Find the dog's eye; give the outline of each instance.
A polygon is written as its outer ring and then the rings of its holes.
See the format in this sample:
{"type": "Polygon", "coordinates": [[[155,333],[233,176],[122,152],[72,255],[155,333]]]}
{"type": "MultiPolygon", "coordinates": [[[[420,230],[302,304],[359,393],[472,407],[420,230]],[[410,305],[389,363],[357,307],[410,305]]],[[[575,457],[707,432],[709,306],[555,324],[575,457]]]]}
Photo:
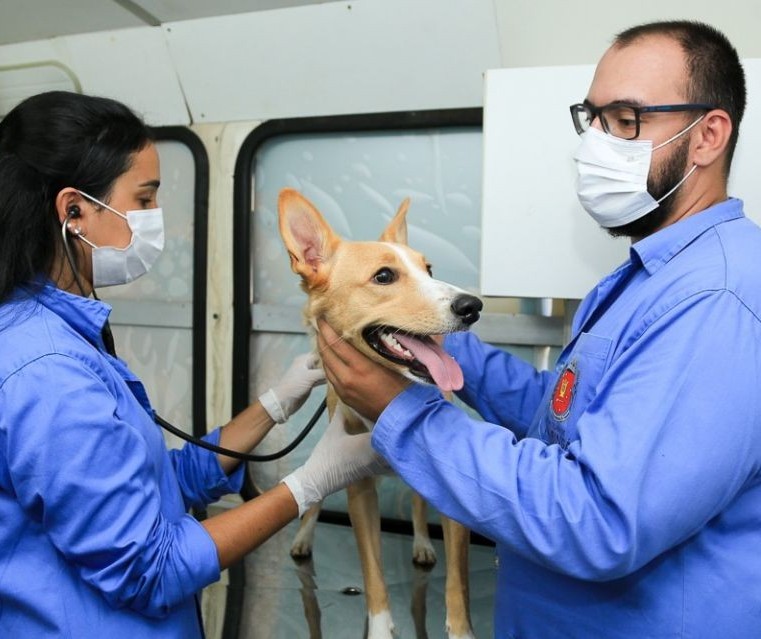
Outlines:
{"type": "Polygon", "coordinates": [[[394,282],[397,278],[395,273],[391,269],[386,267],[381,269],[374,274],[373,278],[374,282],[384,285],[390,284],[394,282]]]}

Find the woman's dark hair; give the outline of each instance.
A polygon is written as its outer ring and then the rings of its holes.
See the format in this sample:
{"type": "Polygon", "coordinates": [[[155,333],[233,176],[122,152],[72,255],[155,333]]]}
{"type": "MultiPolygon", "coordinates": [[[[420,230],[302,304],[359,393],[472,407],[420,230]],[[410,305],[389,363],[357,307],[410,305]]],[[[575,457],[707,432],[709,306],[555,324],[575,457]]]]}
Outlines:
{"type": "Polygon", "coordinates": [[[130,168],[134,155],[153,140],[152,131],[129,108],[115,100],[61,91],[52,91],[33,96],[20,103],[0,121],[0,303],[19,285],[37,286],[43,277],[49,276],[63,256],[60,222],[55,207],[56,197],[63,188],[74,187],[102,201],[108,201],[114,182],[130,168]]]}
{"type": "Polygon", "coordinates": [[[644,24],[630,28],[615,36],[614,45],[624,47],[643,37],[657,35],[673,38],[679,43],[685,55],[688,76],[685,97],[688,102],[710,104],[727,112],[732,123],[732,131],[727,147],[725,171],[728,175],[739,132],[740,125],[746,105],[746,87],[744,71],[737,52],[725,35],[712,26],[696,21],[664,21],[644,24]]]}

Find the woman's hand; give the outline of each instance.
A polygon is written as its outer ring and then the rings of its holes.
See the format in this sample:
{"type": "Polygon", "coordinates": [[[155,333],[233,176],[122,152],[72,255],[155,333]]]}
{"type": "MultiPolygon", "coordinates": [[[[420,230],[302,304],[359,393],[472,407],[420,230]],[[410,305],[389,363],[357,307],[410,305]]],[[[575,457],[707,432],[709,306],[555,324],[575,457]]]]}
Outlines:
{"type": "Polygon", "coordinates": [[[325,376],[319,365],[319,361],[315,353],[305,353],[295,358],[290,367],[279,381],[279,382],[259,397],[260,403],[276,423],[284,423],[304,404],[314,386],[325,383],[325,376]]]}
{"type": "Polygon", "coordinates": [[[325,432],[315,447],[304,465],[298,468],[282,480],[289,488],[299,508],[299,516],[303,515],[309,507],[320,502],[325,497],[363,478],[388,472],[389,467],[385,460],[371,448],[369,431],[359,434],[349,434],[345,431],[343,411],[339,409],[332,418],[325,432]]]}
{"type": "MultiPolygon", "coordinates": [[[[307,353],[296,357],[281,379],[255,402],[233,418],[222,430],[220,436],[220,446],[236,451],[247,453],[260,443],[276,423],[283,423],[302,406],[315,386],[325,383],[325,376],[314,353],[307,353]]],[[[240,463],[238,459],[220,453],[218,456],[221,466],[226,473],[232,472],[240,463]]]]}

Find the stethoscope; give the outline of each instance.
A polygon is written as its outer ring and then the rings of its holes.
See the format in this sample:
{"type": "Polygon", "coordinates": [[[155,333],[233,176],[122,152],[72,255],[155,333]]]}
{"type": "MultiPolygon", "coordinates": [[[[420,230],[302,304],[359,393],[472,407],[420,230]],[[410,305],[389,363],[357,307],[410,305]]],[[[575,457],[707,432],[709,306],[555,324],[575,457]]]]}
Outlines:
{"type": "MultiPolygon", "coordinates": [[[[236,451],[215,445],[186,433],[165,420],[154,411],[154,420],[158,425],[174,435],[190,443],[213,452],[244,461],[262,462],[275,460],[285,456],[298,446],[313,428],[326,408],[326,399],[323,399],[313,415],[305,426],[292,442],[280,450],[273,453],[258,455],[236,451]]],[[[87,298],[68,240],[67,226],[72,217],[79,217],[79,208],[73,204],[67,211],[66,218],[62,224],[62,237],[65,254],[75,279],[77,285],[83,296],[87,298]]],[[[106,320],[102,333],[105,348],[109,355],[116,357],[114,338],[108,320],[106,320]]],[[[100,301],[93,288],[92,293],[93,298],[100,301]]]]}

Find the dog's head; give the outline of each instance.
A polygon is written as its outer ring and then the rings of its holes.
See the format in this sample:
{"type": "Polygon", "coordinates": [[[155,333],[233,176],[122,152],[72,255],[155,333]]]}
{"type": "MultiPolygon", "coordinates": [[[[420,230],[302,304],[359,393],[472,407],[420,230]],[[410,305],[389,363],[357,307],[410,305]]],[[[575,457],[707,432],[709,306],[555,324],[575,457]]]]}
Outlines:
{"type": "Polygon", "coordinates": [[[284,189],[280,194],[278,206],[280,232],[290,257],[292,271],[301,276],[303,289],[308,296],[305,312],[307,321],[314,327],[318,318],[323,317],[341,337],[373,359],[400,372],[410,379],[435,384],[445,391],[458,390],[463,384],[462,372],[456,363],[431,336],[468,329],[478,319],[482,306],[481,300],[450,284],[434,279],[424,256],[408,247],[406,217],[409,201],[404,201],[378,242],[345,241],[335,233],[312,203],[294,189],[284,189]]]}

